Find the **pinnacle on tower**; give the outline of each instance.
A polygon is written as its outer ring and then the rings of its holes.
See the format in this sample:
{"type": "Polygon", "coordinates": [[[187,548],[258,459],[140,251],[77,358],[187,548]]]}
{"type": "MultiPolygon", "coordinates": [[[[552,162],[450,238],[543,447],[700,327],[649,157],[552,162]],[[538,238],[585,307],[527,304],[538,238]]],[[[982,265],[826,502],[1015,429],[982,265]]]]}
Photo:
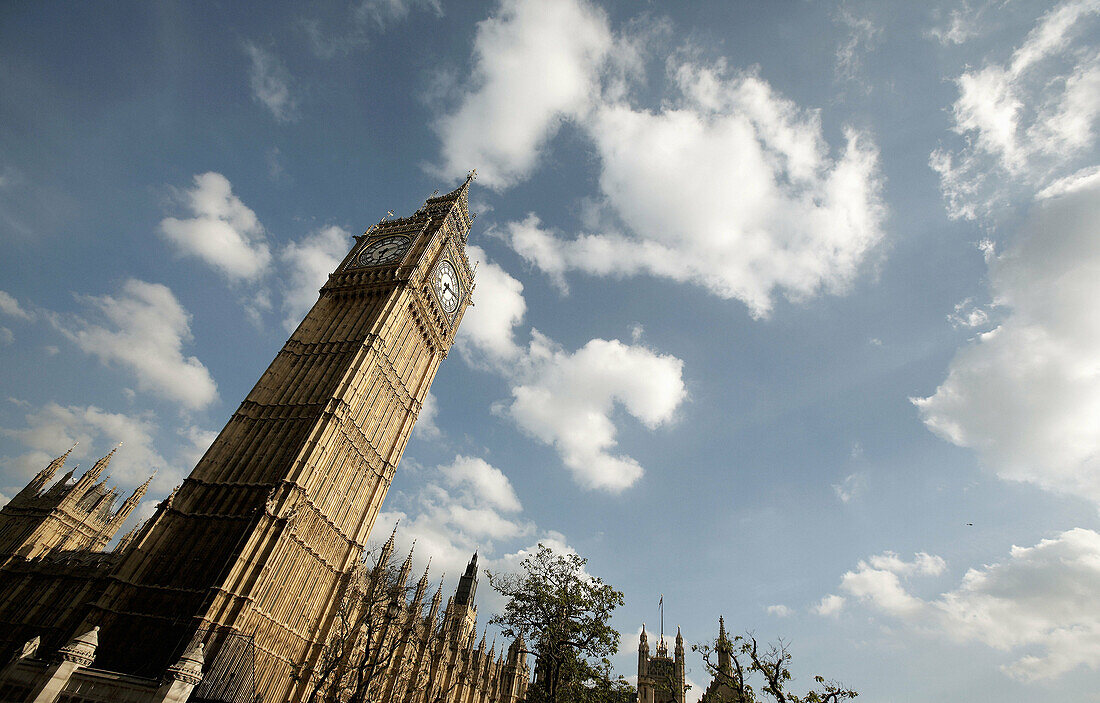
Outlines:
{"type": "Polygon", "coordinates": [[[103,470],[107,468],[113,456],[122,445],[120,441],[107,455],[97,461],[93,466],[82,478],[82,480],[87,479],[94,482],[99,477],[103,470]]]}
{"type": "Polygon", "coordinates": [[[399,573],[397,585],[398,590],[403,589],[411,572],[413,555],[415,548],[415,539],[403,564],[399,573]]]}
{"type": "Polygon", "coordinates": [[[381,569],[384,565],[388,563],[393,553],[395,546],[395,539],[399,521],[394,524],[392,532],[388,539],[385,543],[382,548],[375,566],[375,570],[381,569]]]}
{"type": "Polygon", "coordinates": [[[147,491],[151,483],[157,474],[156,469],[140,486],[136,488],[129,498],[127,498],[127,502],[136,502],[140,501],[147,491]]]}
{"type": "Polygon", "coordinates": [[[49,465],[40,472],[35,480],[40,480],[42,484],[51,480],[58,470],[63,466],[73,450],[78,446],[79,442],[75,442],[68,450],[58,457],[51,461],[49,465]]]}
{"type": "Polygon", "coordinates": [[[74,443],[70,449],[50,462],[46,467],[39,471],[36,475],[13,499],[28,498],[38,495],[63,465],[78,443],[74,443]]]}
{"type": "Polygon", "coordinates": [[[428,582],[428,575],[431,563],[431,559],[429,558],[428,563],[423,574],[416,587],[414,598],[414,603],[419,604],[422,600],[427,588],[428,582]]]}
{"type": "Polygon", "coordinates": [[[464,574],[460,579],[455,598],[455,605],[472,605],[473,603],[477,585],[477,561],[478,555],[476,550],[468,564],[464,574]]]}
{"type": "Polygon", "coordinates": [[[731,644],[728,639],[725,629],[724,624],[724,617],[720,616],[719,620],[720,626],[718,642],[718,646],[720,647],[724,646],[728,648],[731,644]]]}
{"type": "Polygon", "coordinates": [[[726,633],[724,625],[724,618],[720,616],[720,627],[718,640],[715,649],[717,653],[719,671],[727,675],[732,672],[732,645],[726,633]]]}

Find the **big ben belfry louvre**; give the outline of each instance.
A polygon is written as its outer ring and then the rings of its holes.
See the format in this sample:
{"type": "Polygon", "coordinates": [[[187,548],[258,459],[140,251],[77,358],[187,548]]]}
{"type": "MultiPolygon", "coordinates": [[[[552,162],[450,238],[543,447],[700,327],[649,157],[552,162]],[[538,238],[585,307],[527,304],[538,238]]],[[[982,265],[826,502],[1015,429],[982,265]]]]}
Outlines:
{"type": "MultiPolygon", "coordinates": [[[[115,493],[99,480],[112,454],[78,477],[64,473],[65,453],[45,467],[0,513],[0,701],[66,702],[229,701],[242,703],[310,700],[327,687],[341,686],[349,654],[333,659],[330,639],[352,592],[371,592],[384,575],[361,565],[366,544],[433,379],[451,345],[475,287],[465,243],[472,223],[467,200],[473,172],[455,191],[429,199],[409,217],[384,220],[360,236],[321,290],[318,299],[187,478],[144,522],[104,551],[148,487],[148,481],[114,510],[115,493]]],[[[429,596],[427,572],[413,588],[410,556],[395,579],[415,595],[384,604],[386,626],[372,627],[374,600],[352,622],[370,630],[365,639],[389,638],[395,642],[370,700],[513,702],[523,697],[529,677],[522,642],[498,653],[475,643],[477,555],[443,610],[440,590],[429,596]]],[[[393,537],[381,548],[387,561],[393,550],[393,537]]]]}

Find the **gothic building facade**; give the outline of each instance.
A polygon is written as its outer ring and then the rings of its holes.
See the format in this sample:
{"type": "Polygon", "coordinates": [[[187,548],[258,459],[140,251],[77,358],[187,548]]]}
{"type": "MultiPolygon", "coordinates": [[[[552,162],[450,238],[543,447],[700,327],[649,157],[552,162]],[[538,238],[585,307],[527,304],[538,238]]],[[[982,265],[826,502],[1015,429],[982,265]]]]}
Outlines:
{"type": "Polygon", "coordinates": [[[724,617],[719,617],[719,634],[715,643],[714,652],[716,656],[715,667],[717,671],[711,682],[700,698],[701,703],[745,703],[745,699],[738,690],[730,684],[736,680],[733,662],[733,645],[726,632],[724,625],[724,617]]]}
{"type": "Polygon", "coordinates": [[[477,607],[474,601],[477,583],[477,554],[473,556],[454,593],[442,610],[442,582],[429,601],[427,596],[429,577],[427,568],[415,587],[409,583],[412,566],[412,551],[399,568],[391,560],[394,546],[392,534],[371,570],[364,570],[342,603],[335,632],[312,678],[318,701],[358,700],[397,703],[515,703],[524,699],[531,678],[522,637],[497,653],[496,641],[487,650],[485,633],[477,643],[477,607]]]}
{"type": "Polygon", "coordinates": [[[649,654],[648,637],[643,623],[639,641],[637,682],[638,703],[685,703],[686,686],[685,667],[685,654],[682,636],[678,627],[675,641],[674,657],[669,657],[663,633],[658,639],[655,654],[652,658],[649,654]]]}
{"type": "MultiPolygon", "coordinates": [[[[325,284],[315,304],[181,486],[146,521],[111,552],[102,551],[146,487],[112,513],[113,492],[97,481],[110,456],[70,486],[71,475],[47,489],[64,456],[42,472],[0,514],[0,656],[15,656],[0,674],[0,699],[46,701],[214,700],[277,703],[307,700],[364,552],[365,546],[433,378],[451,346],[475,285],[465,246],[471,223],[467,200],[472,174],[455,191],[428,199],[412,216],[379,222],[359,238],[325,284]]],[[[452,651],[465,652],[466,640],[458,637],[452,651]]]]}

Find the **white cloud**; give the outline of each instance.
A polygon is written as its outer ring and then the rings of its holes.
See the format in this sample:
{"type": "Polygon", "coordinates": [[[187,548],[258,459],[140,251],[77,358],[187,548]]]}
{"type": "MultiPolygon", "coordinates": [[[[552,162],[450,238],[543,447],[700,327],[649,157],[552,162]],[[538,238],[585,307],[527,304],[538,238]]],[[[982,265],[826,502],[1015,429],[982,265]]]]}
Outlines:
{"type": "Polygon", "coordinates": [[[419,9],[430,10],[437,16],[443,16],[443,8],[440,0],[364,0],[355,10],[356,17],[362,21],[371,21],[381,29],[392,23],[405,19],[412,9],[419,9]]]}
{"type": "Polygon", "coordinates": [[[909,576],[914,575],[940,575],[946,570],[946,563],[941,557],[923,552],[916,553],[912,561],[907,562],[894,552],[889,551],[870,557],[866,562],[872,568],[878,570],[885,570],[897,575],[909,576]]]}
{"type": "Polygon", "coordinates": [[[1100,373],[1100,318],[1095,311],[1100,289],[1100,174],[1057,182],[1037,204],[1014,244],[1000,255],[988,249],[992,298],[1005,317],[991,330],[978,335],[955,354],[944,381],[930,397],[914,399],[925,424],[938,435],[959,446],[973,448],[1001,478],[1032,483],[1044,488],[1100,502],[1100,373]]]}
{"type": "Polygon", "coordinates": [[[18,300],[7,292],[0,290],[0,313],[10,316],[29,321],[34,319],[34,315],[20,306],[18,300]]]}
{"type": "Polygon", "coordinates": [[[911,594],[901,579],[911,574],[942,574],[942,560],[922,554],[913,562],[904,562],[891,552],[863,562],[842,577],[841,589],[867,606],[898,619],[914,629],[934,635],[944,634],[959,641],[976,641],[1019,657],[1001,668],[1012,677],[1026,681],[1057,677],[1079,666],[1100,669],[1100,533],[1078,527],[1029,547],[1013,546],[1006,561],[968,570],[957,587],[927,601],[911,594]],[[934,563],[933,568],[921,567],[922,558],[925,564],[934,563]]]}
{"type": "Polygon", "coordinates": [[[955,305],[953,313],[947,315],[948,321],[956,328],[975,328],[984,326],[990,322],[990,316],[987,310],[974,305],[971,298],[968,298],[955,305]]]}
{"type": "Polygon", "coordinates": [[[290,75],[285,66],[277,57],[267,50],[251,42],[245,42],[244,49],[250,60],[249,80],[254,98],[267,108],[278,122],[291,122],[298,119],[298,108],[297,97],[292,93],[290,75]]]}
{"type": "Polygon", "coordinates": [[[463,95],[455,112],[441,117],[434,126],[442,141],[442,174],[453,177],[476,167],[483,183],[500,190],[527,176],[535,166],[542,147],[555,133],[563,120],[583,115],[599,92],[599,68],[614,43],[603,11],[582,0],[503,0],[498,14],[479,23],[474,48],[474,74],[467,83],[474,87],[463,95]]]}
{"type": "Polygon", "coordinates": [[[213,430],[208,430],[192,425],[177,432],[185,441],[179,453],[180,464],[189,472],[199,461],[216,438],[219,433],[213,430]]]}
{"type": "Polygon", "coordinates": [[[650,429],[669,423],[686,394],[682,378],[682,361],[672,356],[658,354],[638,343],[628,345],[616,340],[593,339],[576,352],[570,352],[534,329],[526,349],[515,343],[514,330],[521,322],[526,308],[522,284],[486,257],[484,251],[470,246],[471,254],[480,260],[474,306],[468,312],[459,336],[459,348],[470,365],[497,371],[511,384],[513,400],[502,412],[513,419],[519,427],[539,441],[554,447],[581,487],[618,492],[634,484],[644,473],[643,467],[631,456],[611,453],[616,445],[613,412],[618,405],[650,429]]]}
{"type": "MultiPolygon", "coordinates": [[[[864,474],[857,472],[848,475],[839,484],[832,484],[833,492],[841,502],[847,503],[862,494],[866,487],[866,478],[864,474]]],[[[858,456],[853,447],[853,457],[858,456]]],[[[861,446],[858,452],[862,453],[861,446]]]]}
{"type": "Polygon", "coordinates": [[[990,62],[955,79],[960,93],[953,107],[954,131],[965,139],[965,144],[956,150],[941,148],[933,152],[929,163],[939,173],[949,215],[957,219],[985,217],[1010,200],[1016,191],[1040,189],[1092,157],[1090,148],[1096,141],[1096,122],[1100,114],[1100,53],[1087,40],[1096,33],[1100,0],[1067,0],[1045,14],[1005,64],[990,62]]]}
{"type": "Polygon", "coordinates": [[[217,269],[231,280],[253,280],[263,276],[271,262],[271,253],[264,236],[264,231],[255,214],[232,191],[232,186],[226,177],[219,173],[208,172],[194,176],[194,188],[178,192],[179,199],[190,209],[192,215],[189,219],[166,218],[160,222],[160,233],[183,255],[194,256],[217,269]]]}
{"type": "Polygon", "coordinates": [[[452,574],[461,574],[472,552],[479,549],[489,560],[497,543],[507,544],[531,535],[535,529],[533,524],[518,518],[523,507],[504,473],[479,458],[459,455],[449,464],[435,467],[414,495],[401,497],[387,504],[388,510],[380,514],[376,524],[386,526],[401,520],[399,534],[404,549],[415,539],[418,552],[432,557],[433,563],[452,574]]]}
{"type": "Polygon", "coordinates": [[[526,309],[522,284],[496,264],[490,261],[480,247],[469,245],[467,251],[471,259],[479,262],[477,273],[477,288],[474,294],[475,305],[466,310],[458,336],[457,343],[468,360],[474,360],[484,353],[492,363],[510,362],[518,358],[522,351],[515,341],[513,330],[523,319],[526,309]]]}
{"type": "MultiPolygon", "coordinates": [[[[930,29],[925,33],[926,37],[937,41],[942,45],[961,44],[982,33],[983,29],[981,20],[984,13],[995,2],[985,2],[976,8],[972,7],[968,1],[964,0],[959,6],[951,9],[944,23],[930,29]]],[[[941,19],[942,15],[937,12],[937,19],[941,19]]]]}
{"type": "Polygon", "coordinates": [[[14,340],[14,334],[11,329],[6,327],[0,326],[0,345],[6,345],[11,344],[14,340]]]}
{"type": "Polygon", "coordinates": [[[64,470],[73,469],[79,461],[83,470],[89,469],[94,461],[107,454],[117,442],[123,442],[104,475],[110,474],[122,486],[135,486],[145,480],[154,470],[159,470],[153,489],[173,486],[182,477],[179,469],[164,458],[154,447],[156,427],[151,413],[131,415],[109,412],[94,406],[62,406],[52,402],[25,414],[25,427],[0,429],[3,434],[21,441],[28,451],[17,457],[5,458],[4,464],[15,471],[5,476],[6,482],[20,485],[75,443],[79,441],[64,470]]]}
{"type": "Polygon", "coordinates": [[[812,609],[816,614],[825,617],[834,617],[838,616],[847,601],[842,597],[834,594],[830,594],[823,597],[812,609]]]}
{"type": "Polygon", "coordinates": [[[491,508],[505,512],[518,512],[522,507],[507,477],[498,469],[478,457],[457,456],[450,465],[439,467],[448,486],[459,491],[463,500],[468,502],[483,501],[491,508]]]}
{"type": "Polygon", "coordinates": [[[351,234],[338,226],[327,226],[296,242],[290,242],[279,252],[279,258],[286,270],[283,276],[285,286],[282,307],[285,314],[284,327],[289,331],[293,331],[305,315],[317,301],[319,291],[351,247],[351,234]]]}
{"type": "Polygon", "coordinates": [[[866,136],[847,128],[845,148],[834,159],[823,137],[819,116],[774,93],[769,84],[752,72],[730,72],[722,63],[709,67],[685,63],[673,71],[682,99],[656,112],[635,109],[623,102],[601,105],[587,123],[601,159],[600,186],[606,202],[631,233],[606,232],[565,239],[541,228],[535,216],[506,228],[515,250],[563,285],[563,273],[571,268],[602,276],[653,275],[702,286],[717,296],[742,300],[756,317],[768,314],[778,290],[794,301],[845,289],[872,247],[882,238],[883,209],[877,151],[866,136]]]}
{"type": "MultiPolygon", "coordinates": [[[[452,177],[476,165],[489,186],[501,190],[529,176],[546,144],[563,122],[571,122],[589,136],[600,161],[601,201],[593,205],[625,227],[605,226],[601,232],[565,239],[542,227],[535,214],[504,227],[515,250],[548,273],[563,291],[568,269],[604,276],[654,275],[699,285],[722,297],[741,299],[759,317],[770,311],[776,291],[794,300],[845,289],[872,248],[882,237],[883,204],[877,150],[868,136],[852,128],[845,129],[845,146],[834,154],[825,140],[819,115],[779,95],[755,72],[730,70],[721,62],[706,67],[687,60],[670,61],[671,80],[678,92],[655,111],[636,108],[628,101],[634,87],[643,83],[647,41],[667,32],[667,22],[640,22],[618,36],[612,32],[604,13],[583,0],[504,0],[498,14],[480,23],[474,53],[473,89],[463,95],[457,109],[436,121],[442,144],[442,171],[452,177]]],[[[844,53],[850,66],[856,61],[856,50],[876,37],[875,25],[846,13],[841,18],[854,28],[855,44],[844,53]]]]}
{"type": "Polygon", "coordinates": [[[153,392],[191,409],[204,408],[217,399],[217,387],[208,370],[195,356],[183,356],[183,345],[191,339],[190,316],[167,286],[130,279],[124,283],[120,292],[116,296],[84,297],[84,301],[99,313],[89,318],[53,316],[53,323],[83,351],[97,357],[105,364],[115,363],[127,368],[137,379],[139,389],[153,392]]]}
{"type": "Polygon", "coordinates": [[[520,427],[541,441],[555,448],[580,485],[586,488],[618,492],[632,485],[645,472],[637,460],[625,454],[614,454],[616,429],[610,415],[617,404],[651,430],[669,422],[686,395],[682,379],[682,361],[670,355],[660,355],[642,346],[628,345],[616,340],[593,339],[575,352],[569,352],[534,330],[527,354],[527,371],[523,379],[512,387],[513,401],[507,412],[520,427]]]}
{"type": "Polygon", "coordinates": [[[435,422],[438,410],[436,397],[429,391],[425,397],[424,402],[413,429],[414,436],[429,440],[439,439],[442,435],[442,431],[435,422]]]}
{"type": "Polygon", "coordinates": [[[768,614],[783,618],[791,616],[794,611],[784,604],[768,605],[765,609],[768,614]]]}
{"type": "MultiPolygon", "coordinates": [[[[882,29],[868,16],[857,16],[848,5],[842,4],[834,16],[834,22],[847,31],[835,53],[836,62],[835,71],[838,80],[863,83],[863,56],[877,45],[882,29]]],[[[871,90],[869,85],[863,84],[863,88],[868,94],[871,90]]]]}

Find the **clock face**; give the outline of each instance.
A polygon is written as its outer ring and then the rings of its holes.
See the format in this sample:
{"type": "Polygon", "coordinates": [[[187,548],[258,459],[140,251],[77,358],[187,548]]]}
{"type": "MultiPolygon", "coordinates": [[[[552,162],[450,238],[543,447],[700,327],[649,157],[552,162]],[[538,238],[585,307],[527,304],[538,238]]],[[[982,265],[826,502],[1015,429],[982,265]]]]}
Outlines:
{"type": "Polygon", "coordinates": [[[433,277],[433,283],[436,293],[445,312],[451,314],[457,309],[460,297],[460,291],[457,274],[449,261],[444,260],[437,268],[433,277]]]}
{"type": "Polygon", "coordinates": [[[403,236],[394,235],[381,238],[372,242],[360,252],[358,259],[358,266],[375,266],[392,263],[400,260],[410,245],[410,238],[403,236]]]}

